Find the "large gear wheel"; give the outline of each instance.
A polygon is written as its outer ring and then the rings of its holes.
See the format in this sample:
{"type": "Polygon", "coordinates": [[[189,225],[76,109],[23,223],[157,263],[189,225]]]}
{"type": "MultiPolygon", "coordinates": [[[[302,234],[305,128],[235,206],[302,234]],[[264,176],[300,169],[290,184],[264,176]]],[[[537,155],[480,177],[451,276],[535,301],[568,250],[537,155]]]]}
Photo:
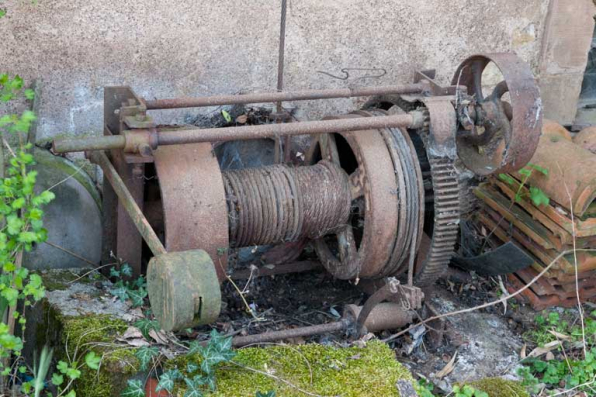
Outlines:
{"type": "Polygon", "coordinates": [[[444,274],[453,255],[458,236],[460,213],[459,180],[458,173],[455,167],[455,137],[456,121],[451,103],[447,100],[437,100],[425,102],[409,102],[398,96],[375,97],[365,105],[365,109],[382,109],[392,112],[410,111],[421,107],[426,109],[426,118],[423,128],[412,131],[412,135],[420,137],[424,147],[424,151],[419,151],[418,156],[423,172],[428,169],[424,183],[426,195],[432,194],[432,207],[433,219],[432,226],[426,230],[431,237],[424,261],[415,268],[414,284],[422,287],[431,285],[444,274]]]}

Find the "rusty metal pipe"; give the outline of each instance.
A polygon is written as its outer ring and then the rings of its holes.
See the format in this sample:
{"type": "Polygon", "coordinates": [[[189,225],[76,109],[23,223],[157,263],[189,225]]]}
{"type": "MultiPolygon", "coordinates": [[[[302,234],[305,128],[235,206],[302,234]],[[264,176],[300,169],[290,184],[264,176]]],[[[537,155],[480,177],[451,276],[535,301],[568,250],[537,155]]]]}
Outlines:
{"type": "MultiPolygon", "coordinates": [[[[233,337],[232,342],[233,346],[237,347],[255,344],[271,342],[290,338],[303,337],[329,333],[353,330],[357,332],[356,325],[356,320],[363,309],[363,306],[347,305],[344,310],[344,317],[338,321],[320,325],[311,326],[289,329],[281,331],[272,331],[259,334],[237,337],[233,337]]],[[[383,330],[400,328],[413,321],[415,313],[413,311],[405,310],[401,304],[385,302],[385,303],[375,304],[365,321],[363,330],[367,332],[377,332],[383,330]]]]}
{"type": "Polygon", "coordinates": [[[165,248],[157,236],[147,220],[123,181],[110,161],[104,151],[93,151],[88,154],[88,158],[94,163],[99,165],[102,169],[106,178],[107,178],[128,214],[154,255],[155,256],[168,253],[165,248]]]}
{"type": "Polygon", "coordinates": [[[425,116],[420,112],[410,112],[412,113],[378,117],[360,117],[356,118],[302,122],[283,124],[271,124],[239,127],[175,130],[158,130],[158,145],[171,145],[189,143],[224,141],[270,138],[281,136],[334,133],[338,132],[375,129],[393,127],[400,127],[417,128],[422,125],[425,116]]]}
{"type": "Polygon", "coordinates": [[[285,339],[300,337],[306,337],[315,335],[345,331],[351,326],[352,322],[346,318],[339,321],[325,324],[289,329],[278,331],[272,331],[259,334],[235,337],[231,340],[234,347],[239,347],[254,344],[273,342],[285,339]]]}
{"type": "MultiPolygon", "coordinates": [[[[387,116],[366,117],[300,122],[284,124],[272,124],[237,127],[194,129],[158,129],[155,134],[158,145],[173,145],[191,143],[242,140],[268,138],[283,136],[330,133],[398,127],[417,128],[421,127],[424,121],[423,112],[414,111],[409,113],[387,116]]],[[[87,138],[69,139],[54,141],[53,148],[55,152],[59,153],[95,150],[123,149],[127,147],[139,148],[138,144],[126,145],[127,141],[136,136],[137,140],[142,139],[149,139],[149,133],[143,136],[135,135],[146,130],[131,130],[121,135],[87,138]]],[[[147,142],[148,146],[153,142],[147,142]]]]}
{"type": "Polygon", "coordinates": [[[145,101],[146,107],[149,110],[184,108],[216,106],[238,104],[263,103],[286,101],[311,100],[338,98],[346,98],[362,96],[387,95],[403,95],[421,93],[426,87],[422,84],[411,84],[387,86],[337,89],[311,90],[244,94],[236,95],[227,95],[187,98],[166,99],[145,101]]]}

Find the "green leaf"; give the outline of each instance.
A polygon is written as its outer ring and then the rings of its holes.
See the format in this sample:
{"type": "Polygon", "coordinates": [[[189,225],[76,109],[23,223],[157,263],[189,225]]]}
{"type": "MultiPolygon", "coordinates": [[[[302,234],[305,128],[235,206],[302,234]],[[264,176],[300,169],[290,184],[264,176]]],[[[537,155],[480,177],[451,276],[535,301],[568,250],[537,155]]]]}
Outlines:
{"type": "Polygon", "coordinates": [[[543,205],[548,206],[550,202],[550,200],[548,196],[539,188],[533,186],[531,187],[530,188],[530,197],[534,205],[537,206],[543,205]]]}
{"type": "Polygon", "coordinates": [[[527,178],[531,177],[532,171],[531,169],[523,168],[518,171],[519,173],[527,178]]]}
{"type": "Polygon", "coordinates": [[[222,110],[221,113],[224,118],[228,124],[232,122],[232,118],[230,114],[225,110],[222,110]]]}
{"type": "Polygon", "coordinates": [[[174,386],[176,380],[182,379],[182,375],[178,369],[173,369],[165,372],[159,377],[159,381],[157,387],[156,385],[155,391],[158,392],[162,390],[167,390],[170,394],[173,390],[174,386]]]}
{"type": "Polygon", "coordinates": [[[132,277],[133,275],[133,271],[129,264],[128,263],[124,263],[122,266],[120,271],[122,275],[128,277],[132,277]]]}
{"type": "Polygon", "coordinates": [[[53,385],[60,386],[64,381],[64,376],[57,373],[53,373],[51,381],[53,385]]]}
{"type": "Polygon", "coordinates": [[[37,233],[25,231],[18,234],[18,241],[24,243],[29,243],[36,242],[38,238],[38,237],[37,233]]]}
{"type": "Polygon", "coordinates": [[[25,97],[29,100],[33,100],[35,96],[35,94],[34,90],[30,89],[26,89],[24,92],[25,97]]]}
{"type": "Polygon", "coordinates": [[[184,378],[185,383],[187,384],[187,388],[185,392],[184,397],[202,397],[203,395],[202,391],[201,390],[201,386],[205,383],[201,382],[201,381],[200,377],[196,377],[192,379],[192,380],[188,378],[184,378]]]}
{"type": "Polygon", "coordinates": [[[154,358],[159,356],[159,349],[155,347],[142,346],[135,352],[135,356],[139,359],[140,363],[140,370],[146,370],[148,365],[152,360],[154,358]]]}
{"type": "Polygon", "coordinates": [[[63,361],[59,361],[57,365],[57,369],[62,373],[65,374],[68,368],[68,364],[67,363],[63,361]]]}
{"type": "Polygon", "coordinates": [[[6,14],[6,10],[4,9],[0,9],[0,18],[4,17],[6,14]]]}
{"type": "Polygon", "coordinates": [[[115,296],[119,299],[124,302],[128,299],[128,290],[125,286],[121,286],[117,288],[113,288],[109,290],[110,294],[114,295],[115,296]]]}
{"type": "Polygon", "coordinates": [[[536,164],[530,163],[528,163],[527,166],[532,168],[540,172],[545,175],[548,175],[549,173],[548,169],[545,168],[536,164]]]}
{"type": "Polygon", "coordinates": [[[109,276],[112,277],[119,278],[120,276],[120,271],[115,268],[116,267],[111,267],[110,270],[109,276]]]}
{"type": "Polygon", "coordinates": [[[95,352],[91,351],[86,354],[85,358],[85,362],[88,367],[95,370],[99,369],[99,364],[101,360],[101,357],[96,355],[95,352]]]}
{"type": "Polygon", "coordinates": [[[158,322],[154,320],[150,320],[146,318],[143,318],[134,323],[134,326],[140,330],[143,335],[146,339],[149,339],[149,331],[154,330],[159,331],[160,328],[158,322]]]}
{"type": "Polygon", "coordinates": [[[187,365],[187,372],[190,373],[196,372],[199,368],[199,365],[195,364],[197,363],[189,362],[187,365]]]}
{"type": "Polygon", "coordinates": [[[76,392],[74,390],[70,390],[64,397],[76,397],[76,392]]]}
{"type": "Polygon", "coordinates": [[[23,225],[23,221],[16,215],[12,214],[14,215],[10,215],[6,218],[7,224],[7,229],[8,233],[12,235],[16,235],[19,234],[23,225]]]}
{"type": "Polygon", "coordinates": [[[141,288],[137,290],[130,290],[132,289],[127,290],[127,293],[130,300],[131,300],[132,306],[134,308],[142,306],[144,302],[144,298],[147,297],[148,294],[146,290],[142,288],[141,288]]]}
{"type": "Polygon", "coordinates": [[[145,392],[144,390],[142,381],[138,379],[127,380],[127,388],[121,393],[121,397],[145,397],[145,392]]]}

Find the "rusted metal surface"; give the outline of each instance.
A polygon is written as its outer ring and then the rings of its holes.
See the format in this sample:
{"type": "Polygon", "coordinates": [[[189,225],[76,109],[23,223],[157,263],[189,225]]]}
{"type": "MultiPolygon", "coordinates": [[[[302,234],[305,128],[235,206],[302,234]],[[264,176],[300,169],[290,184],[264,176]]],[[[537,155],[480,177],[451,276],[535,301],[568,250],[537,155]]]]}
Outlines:
{"type": "MultiPolygon", "coordinates": [[[[459,156],[467,167],[479,175],[486,175],[497,172],[512,172],[526,165],[530,160],[536,149],[541,130],[542,118],[542,105],[538,88],[529,66],[513,53],[500,53],[498,54],[481,54],[472,56],[463,62],[456,71],[452,81],[452,85],[462,85],[467,87],[469,95],[473,95],[473,101],[479,106],[472,106],[475,114],[460,114],[462,120],[471,119],[472,123],[470,127],[472,135],[477,137],[487,132],[487,142],[480,145],[474,144],[470,139],[470,133],[464,129],[458,135],[457,146],[459,156]],[[482,91],[482,72],[491,61],[502,73],[504,80],[496,86],[491,95],[485,98],[482,91]],[[503,95],[508,92],[510,97],[510,102],[503,101],[503,95]],[[480,113],[489,111],[487,118],[481,120],[480,113]],[[493,129],[494,122],[499,123],[501,128],[493,129]],[[500,114],[508,115],[507,119],[503,119],[500,114]],[[473,116],[478,116],[475,121],[473,116]]],[[[470,107],[462,108],[463,113],[470,107]]]]}
{"type": "MultiPolygon", "coordinates": [[[[357,324],[356,336],[362,336],[369,332],[378,332],[383,330],[398,329],[412,322],[416,316],[415,312],[405,309],[399,304],[387,302],[375,304],[366,316],[361,324],[357,324]]],[[[345,309],[349,313],[360,320],[363,315],[364,306],[360,307],[355,305],[347,305],[345,309]]]]}
{"type": "Polygon", "coordinates": [[[175,147],[160,147],[154,153],[163,206],[165,225],[165,247],[170,252],[203,249],[211,256],[220,281],[224,279],[227,265],[227,251],[229,247],[228,228],[228,218],[223,181],[217,160],[213,154],[211,143],[200,143],[175,147]]]}
{"type": "MultiPolygon", "coordinates": [[[[288,329],[280,331],[272,331],[254,335],[233,337],[232,342],[232,346],[238,347],[256,344],[273,342],[281,340],[299,337],[306,337],[316,335],[339,332],[343,332],[350,333],[354,330],[356,318],[361,314],[362,307],[354,305],[346,305],[343,318],[339,321],[318,325],[288,329]]],[[[367,318],[363,328],[371,332],[376,332],[388,329],[397,329],[402,327],[413,321],[415,314],[413,311],[404,310],[399,304],[391,303],[381,303],[374,306],[367,318]]],[[[357,332],[354,336],[360,336],[357,332]]]]}
{"type": "Polygon", "coordinates": [[[166,250],[147,220],[114,167],[104,152],[100,151],[90,152],[89,159],[100,166],[104,172],[105,177],[106,177],[132,220],[140,233],[143,237],[152,251],[154,255],[166,254],[166,250]]]}
{"type": "Polygon", "coordinates": [[[335,322],[319,325],[295,328],[292,328],[280,331],[271,331],[254,335],[242,336],[237,336],[232,339],[232,345],[235,347],[239,347],[258,344],[267,343],[293,338],[310,336],[347,331],[351,325],[351,321],[347,319],[342,319],[342,320],[335,322]]]}
{"type": "Polygon", "coordinates": [[[591,126],[593,127],[588,127],[583,129],[573,138],[573,142],[578,145],[596,155],[596,126],[591,126]]]}
{"type": "Polygon", "coordinates": [[[315,239],[332,232],[345,225],[349,217],[351,200],[347,174],[338,166],[328,161],[322,161],[315,165],[304,167],[291,167],[283,165],[274,165],[260,168],[224,171],[223,176],[228,208],[231,246],[236,248],[257,245],[267,245],[275,243],[295,241],[306,238],[315,239]]]}
{"type": "MultiPolygon", "coordinates": [[[[425,162],[426,179],[422,187],[426,196],[432,191],[434,220],[432,235],[432,239],[425,244],[423,234],[419,235],[419,244],[423,243],[424,261],[410,262],[409,274],[415,273],[414,283],[419,286],[427,286],[432,284],[443,274],[449,263],[453,253],[459,230],[460,206],[460,191],[458,174],[454,165],[455,151],[456,122],[451,97],[431,98],[423,101],[426,106],[425,115],[425,120],[422,127],[415,132],[421,136],[424,146],[425,156],[418,155],[418,162],[422,171],[421,159],[425,162]]],[[[369,101],[368,107],[373,107],[377,106],[388,109],[397,108],[403,111],[411,111],[416,105],[399,97],[385,97],[369,101]]]]}
{"type": "MultiPolygon", "coordinates": [[[[424,190],[422,174],[417,158],[416,151],[406,129],[388,128],[379,130],[391,157],[397,186],[398,214],[398,222],[390,259],[384,267],[379,276],[391,276],[405,273],[409,266],[413,267],[415,257],[419,247],[423,230],[424,210],[424,190]]],[[[355,114],[367,116],[389,115],[385,110],[372,109],[367,111],[360,111],[355,114]]],[[[412,285],[413,279],[413,271],[408,273],[408,284],[412,285]]]]}
{"type": "MultiPolygon", "coordinates": [[[[540,142],[531,162],[548,170],[548,175],[538,172],[533,172],[527,180],[526,185],[540,188],[549,197],[569,212],[572,206],[574,214],[579,217],[583,217],[596,198],[596,175],[592,170],[596,169],[596,155],[565,139],[549,136],[541,136],[540,142]]],[[[516,173],[515,175],[518,180],[523,180],[522,176],[516,173]]]]}
{"type": "Polygon", "coordinates": [[[376,332],[376,330],[368,327],[367,324],[376,328],[383,329],[389,328],[380,328],[381,324],[388,325],[380,321],[395,321],[395,318],[387,319],[377,314],[380,320],[375,320],[372,314],[374,310],[381,310],[380,303],[390,300],[396,302],[389,307],[401,306],[402,311],[393,314],[398,316],[400,315],[407,316],[398,321],[404,321],[408,315],[410,316],[405,323],[412,322],[411,311],[416,310],[422,307],[422,300],[425,298],[423,292],[418,288],[407,286],[402,286],[398,280],[394,278],[390,278],[386,280],[386,284],[369,297],[361,309],[352,308],[356,318],[356,330],[358,335],[363,335],[369,332],[376,332]]]}
{"type": "MultiPolygon", "coordinates": [[[[338,233],[315,240],[314,245],[318,256],[325,268],[336,277],[343,279],[378,277],[391,256],[391,248],[394,244],[398,218],[397,185],[392,160],[381,133],[375,129],[370,131],[348,132],[321,136],[313,146],[319,148],[321,157],[340,166],[345,162],[355,161],[350,170],[350,181],[357,213],[352,216],[352,220],[338,233]],[[360,242],[358,244],[355,238],[362,228],[360,242]],[[348,143],[338,147],[336,140],[348,143]],[[357,219],[361,219],[363,223],[362,227],[358,223],[357,219]]],[[[357,117],[354,114],[340,117],[346,119],[357,117]]]]}
{"type": "Polygon", "coordinates": [[[412,94],[421,93],[424,88],[422,84],[407,84],[403,85],[338,89],[310,90],[278,92],[248,94],[215,96],[191,98],[184,98],[153,100],[143,101],[146,105],[147,109],[165,109],[214,106],[238,104],[266,103],[271,102],[309,100],[340,98],[347,98],[361,96],[368,96],[392,94],[412,94]]]}
{"type": "Polygon", "coordinates": [[[455,140],[456,127],[454,115],[449,113],[450,101],[446,98],[442,100],[434,100],[425,102],[429,115],[429,123],[420,132],[423,138],[430,167],[430,178],[432,183],[434,202],[434,221],[430,245],[424,263],[420,266],[415,279],[416,285],[423,286],[432,285],[446,270],[453,254],[459,231],[460,209],[461,209],[460,198],[459,176],[454,164],[454,160],[451,156],[455,140]]]}
{"type": "MultiPolygon", "coordinates": [[[[284,124],[270,124],[236,127],[193,129],[194,128],[158,129],[142,136],[146,140],[145,144],[150,147],[208,142],[270,138],[285,136],[312,134],[320,134],[394,127],[417,128],[423,123],[423,115],[419,112],[382,117],[367,117],[300,122],[284,124]]],[[[114,149],[125,149],[135,150],[143,146],[134,135],[148,131],[144,130],[133,130],[123,133],[124,141],[121,136],[78,138],[56,140],[53,144],[53,150],[58,153],[74,152],[89,150],[114,149]],[[129,144],[132,140],[136,144],[129,144]]]]}

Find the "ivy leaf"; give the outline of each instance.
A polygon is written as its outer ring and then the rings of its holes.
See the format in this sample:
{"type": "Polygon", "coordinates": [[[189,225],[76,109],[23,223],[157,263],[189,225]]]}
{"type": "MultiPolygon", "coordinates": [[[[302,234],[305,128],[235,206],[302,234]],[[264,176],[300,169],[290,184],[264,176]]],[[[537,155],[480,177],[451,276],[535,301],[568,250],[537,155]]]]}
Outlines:
{"type": "Polygon", "coordinates": [[[184,397],[203,397],[203,394],[201,390],[201,387],[203,383],[198,379],[196,379],[201,377],[196,377],[192,379],[192,380],[188,378],[184,378],[185,383],[187,384],[187,388],[185,392],[184,397]]]}
{"type": "Polygon", "coordinates": [[[148,365],[155,357],[159,356],[159,349],[156,347],[142,346],[135,352],[135,356],[139,359],[140,363],[140,370],[146,370],[148,365]]]}
{"type": "Polygon", "coordinates": [[[162,390],[165,390],[171,393],[174,387],[175,381],[182,378],[182,375],[178,369],[173,369],[165,372],[159,377],[159,381],[157,387],[156,385],[155,391],[158,392],[162,390]]]}
{"type": "Polygon", "coordinates": [[[118,271],[115,267],[111,267],[110,270],[109,276],[112,277],[116,277],[116,278],[120,277],[120,271],[118,271]]]}
{"type": "Polygon", "coordinates": [[[124,302],[128,299],[128,291],[126,287],[122,286],[119,287],[110,289],[109,293],[115,296],[119,299],[124,302]]]}
{"type": "Polygon", "coordinates": [[[121,271],[122,276],[131,277],[133,276],[133,271],[129,264],[128,263],[124,263],[121,268],[120,273],[121,271]]]}
{"type": "Polygon", "coordinates": [[[545,206],[549,205],[550,201],[549,197],[539,188],[535,187],[531,186],[533,187],[530,187],[530,197],[535,206],[545,205],[545,206]]]}
{"type": "Polygon", "coordinates": [[[199,367],[197,364],[190,362],[187,365],[187,371],[188,373],[192,373],[197,371],[199,367]]]}
{"type": "Polygon", "coordinates": [[[133,290],[129,289],[127,291],[128,296],[132,303],[132,307],[134,308],[142,306],[144,302],[144,298],[147,297],[147,292],[145,289],[141,288],[137,290],[133,290]]]}
{"type": "Polygon", "coordinates": [[[85,358],[85,362],[88,367],[95,370],[99,369],[99,364],[101,360],[101,357],[97,356],[94,351],[91,351],[86,354],[85,358]]]}
{"type": "Polygon", "coordinates": [[[143,335],[146,339],[149,339],[149,331],[153,330],[158,331],[160,330],[159,323],[155,320],[150,320],[146,318],[143,318],[134,323],[134,326],[140,330],[143,335]]]}
{"type": "Polygon", "coordinates": [[[127,384],[128,384],[126,389],[122,392],[121,397],[145,397],[145,392],[143,386],[142,381],[138,379],[131,379],[133,380],[128,380],[127,384]]]}

